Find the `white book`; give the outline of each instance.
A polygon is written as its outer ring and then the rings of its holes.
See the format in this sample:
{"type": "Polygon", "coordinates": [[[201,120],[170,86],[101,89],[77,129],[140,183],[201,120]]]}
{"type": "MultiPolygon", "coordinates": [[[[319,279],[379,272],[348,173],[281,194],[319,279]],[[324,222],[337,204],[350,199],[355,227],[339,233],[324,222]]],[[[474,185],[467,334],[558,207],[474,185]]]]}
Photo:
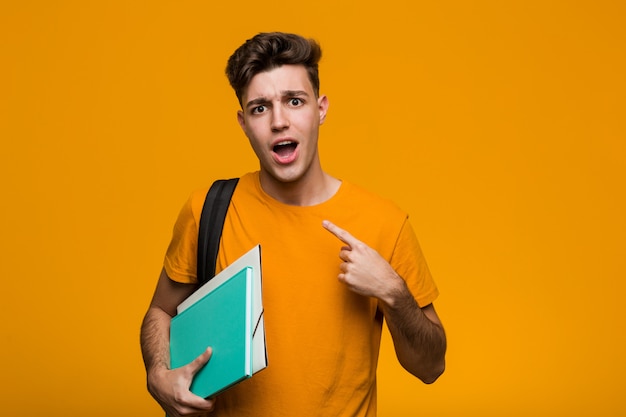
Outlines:
{"type": "Polygon", "coordinates": [[[246,267],[250,267],[252,271],[252,324],[253,328],[252,347],[252,372],[255,373],[267,367],[268,363],[266,349],[266,341],[265,337],[262,292],[261,245],[257,245],[243,255],[202,286],[192,294],[177,307],[177,314],[180,314],[194,304],[219,287],[230,278],[246,267]]]}

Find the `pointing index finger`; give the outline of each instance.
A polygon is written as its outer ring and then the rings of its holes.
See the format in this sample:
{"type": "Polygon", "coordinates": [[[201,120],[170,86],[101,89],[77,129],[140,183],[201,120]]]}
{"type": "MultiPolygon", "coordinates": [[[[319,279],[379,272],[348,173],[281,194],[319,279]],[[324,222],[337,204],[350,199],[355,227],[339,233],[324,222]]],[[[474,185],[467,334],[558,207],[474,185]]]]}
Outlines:
{"type": "Polygon", "coordinates": [[[345,230],[337,226],[328,220],[323,220],[322,224],[324,228],[337,237],[337,238],[351,247],[359,242],[358,240],[345,230]]]}

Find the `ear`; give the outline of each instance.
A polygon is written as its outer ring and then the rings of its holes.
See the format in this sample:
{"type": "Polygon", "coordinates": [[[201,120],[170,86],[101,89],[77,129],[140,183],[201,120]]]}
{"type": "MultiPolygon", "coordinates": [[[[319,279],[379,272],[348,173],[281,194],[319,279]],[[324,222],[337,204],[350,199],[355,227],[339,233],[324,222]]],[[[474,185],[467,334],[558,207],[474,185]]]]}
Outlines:
{"type": "Polygon", "coordinates": [[[326,116],[329,104],[329,103],[328,99],[326,95],[323,95],[318,98],[318,105],[320,120],[320,125],[324,123],[326,116]]]}
{"type": "Polygon", "coordinates": [[[240,126],[244,131],[245,133],[245,120],[244,115],[242,110],[239,110],[237,113],[237,120],[240,126]]]}

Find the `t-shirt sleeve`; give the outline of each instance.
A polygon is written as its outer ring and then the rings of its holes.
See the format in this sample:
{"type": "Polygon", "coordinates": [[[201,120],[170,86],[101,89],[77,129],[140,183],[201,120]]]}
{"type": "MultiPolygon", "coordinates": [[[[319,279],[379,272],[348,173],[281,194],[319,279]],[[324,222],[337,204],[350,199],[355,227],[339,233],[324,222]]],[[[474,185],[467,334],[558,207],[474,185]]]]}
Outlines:
{"type": "Polygon", "coordinates": [[[194,215],[194,196],[192,195],[181,209],[173,229],[173,235],[166,253],[164,261],[164,267],[169,278],[180,283],[197,283],[197,243],[199,226],[198,221],[194,215]]]}
{"type": "Polygon", "coordinates": [[[391,264],[394,269],[400,276],[404,278],[409,289],[412,293],[421,308],[431,303],[438,297],[439,293],[438,289],[432,277],[417,238],[411,225],[407,217],[401,229],[391,260],[391,264]]]}

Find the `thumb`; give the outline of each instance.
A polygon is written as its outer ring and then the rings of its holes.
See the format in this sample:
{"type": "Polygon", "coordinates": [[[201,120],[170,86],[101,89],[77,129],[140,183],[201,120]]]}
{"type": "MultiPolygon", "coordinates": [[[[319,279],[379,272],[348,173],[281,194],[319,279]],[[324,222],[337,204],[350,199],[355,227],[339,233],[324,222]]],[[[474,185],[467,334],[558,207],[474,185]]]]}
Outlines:
{"type": "Polygon", "coordinates": [[[188,364],[189,369],[193,376],[199,371],[207,364],[211,357],[212,353],[212,348],[208,347],[205,351],[188,364]]]}

